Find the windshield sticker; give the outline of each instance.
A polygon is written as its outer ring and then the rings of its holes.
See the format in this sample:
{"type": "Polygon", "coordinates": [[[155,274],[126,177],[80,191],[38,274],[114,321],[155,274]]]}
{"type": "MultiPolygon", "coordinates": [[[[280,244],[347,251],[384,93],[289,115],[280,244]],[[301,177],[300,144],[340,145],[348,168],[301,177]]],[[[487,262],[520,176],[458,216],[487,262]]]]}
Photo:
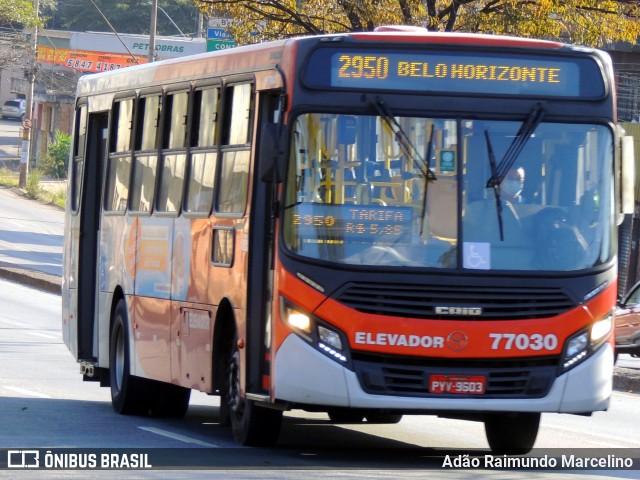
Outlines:
{"type": "Polygon", "coordinates": [[[451,150],[443,150],[440,152],[438,169],[440,174],[451,174],[455,173],[456,169],[455,158],[455,151],[451,150]]]}
{"type": "Polygon", "coordinates": [[[487,270],[491,268],[491,256],[490,243],[486,242],[463,242],[463,267],[469,269],[483,269],[487,270]]]}

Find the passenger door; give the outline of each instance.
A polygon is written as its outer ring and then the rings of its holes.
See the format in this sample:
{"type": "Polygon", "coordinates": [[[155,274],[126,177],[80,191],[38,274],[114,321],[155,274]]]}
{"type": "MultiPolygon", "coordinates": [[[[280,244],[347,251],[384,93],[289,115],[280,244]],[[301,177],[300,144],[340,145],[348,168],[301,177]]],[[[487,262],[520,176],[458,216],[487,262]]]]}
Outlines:
{"type": "Polygon", "coordinates": [[[77,315],[68,315],[69,327],[63,329],[66,333],[65,342],[78,359],[97,360],[97,335],[95,309],[97,294],[98,253],[100,206],[100,197],[103,167],[105,159],[108,124],[108,116],[107,112],[90,113],[86,119],[86,105],[78,111],[77,125],[70,190],[71,214],[69,218],[66,234],[73,236],[65,242],[70,250],[66,252],[65,268],[69,269],[68,274],[70,312],[76,311],[77,315]],[[84,129],[86,124],[86,135],[80,135],[80,129],[84,129]]]}

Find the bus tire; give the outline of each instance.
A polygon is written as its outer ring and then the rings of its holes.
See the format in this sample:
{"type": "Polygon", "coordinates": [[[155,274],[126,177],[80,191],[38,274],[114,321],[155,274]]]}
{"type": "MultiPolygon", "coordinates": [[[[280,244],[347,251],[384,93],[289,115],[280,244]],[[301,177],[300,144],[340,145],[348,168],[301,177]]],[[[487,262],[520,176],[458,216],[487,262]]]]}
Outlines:
{"type": "Polygon", "coordinates": [[[179,418],[184,417],[188,409],[190,399],[191,389],[172,384],[158,382],[156,397],[152,403],[150,410],[151,415],[156,417],[179,418]]]}
{"type": "Polygon", "coordinates": [[[241,397],[240,368],[240,353],[235,340],[228,351],[226,362],[226,383],[221,401],[226,405],[234,439],[238,444],[246,446],[272,446],[277,442],[282,424],[282,411],[259,406],[254,401],[241,397]]]}
{"type": "Polygon", "coordinates": [[[335,423],[360,423],[364,420],[365,416],[364,412],[360,410],[344,408],[334,408],[327,411],[327,413],[331,421],[335,423]]]}
{"type": "Polygon", "coordinates": [[[540,413],[530,413],[513,413],[491,414],[486,417],[484,421],[486,437],[492,452],[503,454],[525,454],[531,451],[535,442],[539,428],[540,420],[540,413]]]}
{"type": "Polygon", "coordinates": [[[127,313],[126,302],[122,298],[116,306],[110,334],[109,356],[110,366],[110,378],[112,405],[117,413],[125,415],[146,415],[149,410],[153,383],[130,374],[130,359],[131,351],[129,342],[127,313]]]}
{"type": "Polygon", "coordinates": [[[386,413],[375,413],[371,414],[367,414],[366,419],[368,423],[379,424],[397,424],[402,420],[403,416],[402,414],[386,413]]]}

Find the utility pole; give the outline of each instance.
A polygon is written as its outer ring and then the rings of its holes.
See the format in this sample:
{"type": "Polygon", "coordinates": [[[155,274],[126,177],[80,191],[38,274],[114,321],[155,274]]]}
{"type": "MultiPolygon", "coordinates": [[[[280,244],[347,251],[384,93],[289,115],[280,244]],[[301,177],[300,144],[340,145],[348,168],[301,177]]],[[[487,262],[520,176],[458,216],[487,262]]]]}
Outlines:
{"type": "Polygon", "coordinates": [[[157,27],[157,18],[158,4],[158,0],[152,0],[151,20],[150,31],[150,39],[149,44],[148,59],[149,63],[154,62],[155,52],[155,39],[157,27]]]}
{"type": "Polygon", "coordinates": [[[38,31],[37,22],[39,14],[39,0],[34,0],[34,9],[36,17],[36,22],[34,25],[31,39],[29,65],[26,74],[28,82],[26,97],[25,117],[22,126],[23,130],[19,177],[19,188],[25,189],[28,175],[31,141],[33,100],[37,57],[37,43],[38,31]]]}
{"type": "Polygon", "coordinates": [[[204,20],[204,16],[203,14],[200,10],[198,13],[197,38],[203,38],[204,20]]]}

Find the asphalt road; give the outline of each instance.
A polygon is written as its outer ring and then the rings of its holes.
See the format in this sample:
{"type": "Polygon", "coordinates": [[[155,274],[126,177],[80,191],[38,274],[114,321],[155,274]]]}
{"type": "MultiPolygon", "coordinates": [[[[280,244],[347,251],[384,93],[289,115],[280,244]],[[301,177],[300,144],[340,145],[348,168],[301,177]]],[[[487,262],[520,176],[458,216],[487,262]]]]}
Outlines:
{"type": "MultiPolygon", "coordinates": [[[[40,471],[19,476],[16,470],[0,471],[1,478],[165,478],[276,479],[280,480],[317,479],[449,479],[471,480],[478,478],[523,480],[601,478],[640,478],[640,470],[560,471],[489,468],[455,469],[443,466],[443,457],[449,455],[455,459],[467,454],[482,456],[489,454],[482,423],[407,414],[398,425],[380,425],[368,423],[333,424],[326,414],[295,410],[285,413],[282,431],[276,448],[251,448],[235,445],[229,428],[220,424],[218,397],[194,391],[187,414],[183,419],[118,415],[112,410],[109,389],[100,387],[96,382],[83,382],[76,362],[62,341],[59,322],[60,296],[0,279],[0,304],[5,306],[0,313],[0,467],[6,458],[3,449],[39,451],[42,459],[47,452],[68,453],[72,451],[95,452],[99,455],[119,450],[131,453],[148,453],[150,462],[158,471],[75,471],[68,469],[40,471]]],[[[609,410],[589,417],[544,413],[533,456],[586,455],[604,459],[609,454],[640,459],[640,437],[632,426],[640,425],[640,396],[614,391],[609,410]]]]}
{"type": "Polygon", "coordinates": [[[59,291],[62,268],[63,239],[64,231],[64,211],[52,205],[46,205],[24,198],[21,191],[17,189],[0,188],[0,265],[5,273],[5,277],[12,278],[49,291],[59,291]]]}
{"type": "MultiPolygon", "coordinates": [[[[3,333],[1,395],[4,399],[0,415],[0,448],[13,448],[17,437],[21,439],[18,446],[112,448],[125,446],[133,448],[150,447],[168,449],[167,454],[176,455],[175,448],[225,449],[212,460],[219,462],[217,473],[171,472],[171,478],[217,477],[222,478],[424,478],[425,472],[415,469],[419,461],[431,462],[428,477],[472,479],[486,476],[477,471],[442,471],[428,456],[451,450],[456,455],[469,449],[486,448],[482,426],[476,423],[427,417],[406,416],[398,426],[332,426],[322,414],[287,414],[278,452],[236,448],[227,430],[217,424],[217,399],[196,392],[185,421],[163,421],[116,416],[111,410],[108,391],[94,383],[82,383],[73,358],[61,342],[59,326],[60,276],[62,271],[63,211],[27,200],[14,190],[0,188],[0,277],[36,288],[10,287],[0,280],[0,288],[8,295],[3,301],[2,329],[3,333]],[[382,451],[407,448],[414,457],[398,458],[382,451]],[[13,311],[9,303],[25,296],[23,310],[13,311]],[[28,428],[19,412],[31,412],[28,428]],[[265,472],[264,465],[283,468],[265,472]],[[325,449],[328,444],[332,453],[328,457],[325,449]],[[348,453],[336,454],[343,447],[348,453]],[[389,467],[401,464],[403,469],[389,467]],[[415,447],[421,449],[416,458],[415,447]]],[[[634,430],[625,426],[637,423],[638,396],[626,392],[638,392],[639,381],[621,386],[613,396],[611,411],[597,413],[591,418],[551,414],[544,415],[538,444],[543,448],[590,447],[594,448],[625,447],[638,448],[634,430]]],[[[567,478],[566,473],[502,472],[491,470],[487,478],[567,478]]],[[[640,377],[640,360],[622,355],[615,380],[631,378],[624,371],[640,377]]],[[[100,472],[100,478],[122,478],[122,472],[100,472]]],[[[136,474],[135,478],[169,478],[156,472],[145,472],[153,475],[136,474]]],[[[67,471],[51,476],[47,478],[73,478],[73,472],[67,471]]],[[[636,478],[623,473],[617,478],[636,478]]]]}

